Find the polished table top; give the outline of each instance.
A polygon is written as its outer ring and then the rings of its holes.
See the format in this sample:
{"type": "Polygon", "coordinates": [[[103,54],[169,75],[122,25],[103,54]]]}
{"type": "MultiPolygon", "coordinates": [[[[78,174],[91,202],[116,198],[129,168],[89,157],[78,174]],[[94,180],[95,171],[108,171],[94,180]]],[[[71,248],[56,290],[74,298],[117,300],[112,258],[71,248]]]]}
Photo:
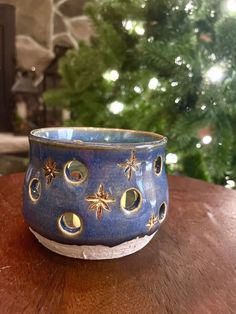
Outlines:
{"type": "Polygon", "coordinates": [[[170,207],[168,216],[161,229],[148,246],[137,253],[117,260],[97,261],[88,261],[71,259],[52,253],[38,243],[25,224],[21,213],[23,174],[15,174],[0,177],[0,313],[99,313],[161,313],[178,313],[183,314],[204,313],[236,313],[236,192],[214,185],[194,179],[173,176],[169,178],[170,190],[170,207]]]}

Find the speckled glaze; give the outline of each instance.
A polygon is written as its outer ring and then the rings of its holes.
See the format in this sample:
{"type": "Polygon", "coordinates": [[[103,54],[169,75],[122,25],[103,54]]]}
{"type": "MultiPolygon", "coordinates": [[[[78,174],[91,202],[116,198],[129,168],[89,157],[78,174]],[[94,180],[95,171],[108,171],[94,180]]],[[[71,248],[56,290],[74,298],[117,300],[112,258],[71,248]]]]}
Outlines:
{"type": "Polygon", "coordinates": [[[62,244],[88,246],[98,245],[112,247],[131,240],[155,233],[161,225],[159,211],[162,204],[166,205],[165,211],[168,207],[168,185],[164,166],[166,138],[153,133],[125,130],[93,128],[47,128],[32,131],[29,137],[30,145],[30,161],[25,178],[24,189],[23,215],[30,228],[45,238],[62,244]],[[72,160],[79,160],[87,168],[87,177],[78,184],[73,184],[66,179],[65,165],[72,160]],[[81,229],[79,233],[73,234],[63,232],[59,222],[62,215],[69,212],[78,215],[81,221],[81,229]],[[138,190],[141,196],[138,208],[129,212],[121,207],[121,198],[124,192],[132,188],[138,190]],[[97,207],[91,208],[92,203],[91,198],[97,193],[103,189],[104,195],[111,201],[106,204],[110,209],[97,207]],[[30,184],[35,177],[40,183],[39,197],[34,201],[30,196],[30,184]],[[47,176],[45,166],[49,160],[54,162],[54,177],[47,176]],[[160,173],[156,172],[155,163],[159,155],[161,159],[161,166],[160,173]],[[136,167],[125,168],[126,163],[132,159],[136,161],[136,167]],[[100,212],[100,216],[95,213],[98,208],[100,212]]]}

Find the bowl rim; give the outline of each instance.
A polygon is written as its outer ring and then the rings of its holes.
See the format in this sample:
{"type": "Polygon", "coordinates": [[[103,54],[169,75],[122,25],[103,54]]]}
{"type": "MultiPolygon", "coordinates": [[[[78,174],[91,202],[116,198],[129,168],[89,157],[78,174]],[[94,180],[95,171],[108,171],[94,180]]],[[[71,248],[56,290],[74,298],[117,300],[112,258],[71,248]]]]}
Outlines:
{"type": "Polygon", "coordinates": [[[167,142],[167,138],[164,136],[157,133],[146,131],[135,130],[119,128],[114,128],[92,127],[68,127],[55,127],[39,128],[32,130],[29,135],[29,142],[37,142],[52,146],[58,146],[67,148],[70,147],[75,148],[96,149],[138,149],[156,147],[165,145],[167,142]],[[124,142],[126,143],[118,142],[93,142],[89,141],[69,140],[60,140],[47,138],[35,135],[40,132],[54,131],[60,129],[67,129],[71,130],[72,129],[85,132],[87,131],[100,132],[98,131],[109,132],[123,132],[123,133],[127,132],[139,135],[147,135],[154,138],[153,140],[141,142],[124,142]]]}

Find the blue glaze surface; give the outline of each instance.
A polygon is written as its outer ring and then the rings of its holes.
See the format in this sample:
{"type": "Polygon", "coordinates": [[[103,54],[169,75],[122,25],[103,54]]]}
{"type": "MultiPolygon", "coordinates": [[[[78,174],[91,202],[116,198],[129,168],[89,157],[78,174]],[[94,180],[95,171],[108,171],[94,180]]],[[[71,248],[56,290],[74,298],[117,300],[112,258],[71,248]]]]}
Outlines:
{"type": "Polygon", "coordinates": [[[164,165],[160,175],[156,175],[154,166],[156,158],[161,155],[164,160],[166,142],[162,137],[151,134],[125,131],[89,129],[77,128],[76,131],[72,129],[51,128],[33,131],[30,137],[30,163],[25,177],[23,214],[27,223],[37,232],[47,238],[62,243],[82,245],[87,244],[99,244],[113,246],[129,240],[151,234],[161,226],[158,221],[149,229],[148,223],[152,215],[158,216],[160,206],[164,202],[168,205],[168,185],[164,165]],[[72,184],[65,179],[64,167],[68,161],[77,160],[81,162],[87,167],[88,175],[84,181],[77,185],[72,184]],[[97,218],[95,210],[89,209],[90,204],[86,198],[97,193],[101,183],[108,194],[114,201],[109,203],[110,211],[102,210],[101,221],[97,218]],[[71,235],[65,234],[59,227],[59,220],[62,214],[68,212],[73,212],[81,218],[82,224],[82,230],[79,234],[71,235]],[[121,208],[121,196],[129,188],[134,188],[140,191],[142,198],[142,204],[138,210],[129,213],[121,208]],[[127,175],[119,165],[130,159],[132,152],[140,163],[137,170],[133,172],[129,181],[127,175]],[[33,201],[29,195],[29,186],[34,177],[41,183],[39,199],[33,201]],[[56,163],[56,171],[55,176],[49,184],[45,175],[45,163],[49,158],[56,163]],[[71,143],[75,140],[81,140],[87,143],[71,143]],[[94,147],[90,143],[94,143],[94,147]]]}

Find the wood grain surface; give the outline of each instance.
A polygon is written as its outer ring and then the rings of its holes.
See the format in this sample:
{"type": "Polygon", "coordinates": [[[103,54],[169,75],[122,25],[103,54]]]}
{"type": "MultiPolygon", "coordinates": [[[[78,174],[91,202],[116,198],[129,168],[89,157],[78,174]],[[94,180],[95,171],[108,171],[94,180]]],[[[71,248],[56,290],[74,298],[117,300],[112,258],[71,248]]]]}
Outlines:
{"type": "Polygon", "coordinates": [[[21,215],[23,173],[0,177],[0,313],[103,313],[178,313],[183,314],[187,313],[216,314],[236,313],[236,192],[217,186],[189,178],[169,177],[171,202],[168,216],[159,233],[146,248],[133,255],[116,260],[100,261],[92,261],[76,260],[57,255],[49,251],[40,245],[29,231],[21,215]]]}

